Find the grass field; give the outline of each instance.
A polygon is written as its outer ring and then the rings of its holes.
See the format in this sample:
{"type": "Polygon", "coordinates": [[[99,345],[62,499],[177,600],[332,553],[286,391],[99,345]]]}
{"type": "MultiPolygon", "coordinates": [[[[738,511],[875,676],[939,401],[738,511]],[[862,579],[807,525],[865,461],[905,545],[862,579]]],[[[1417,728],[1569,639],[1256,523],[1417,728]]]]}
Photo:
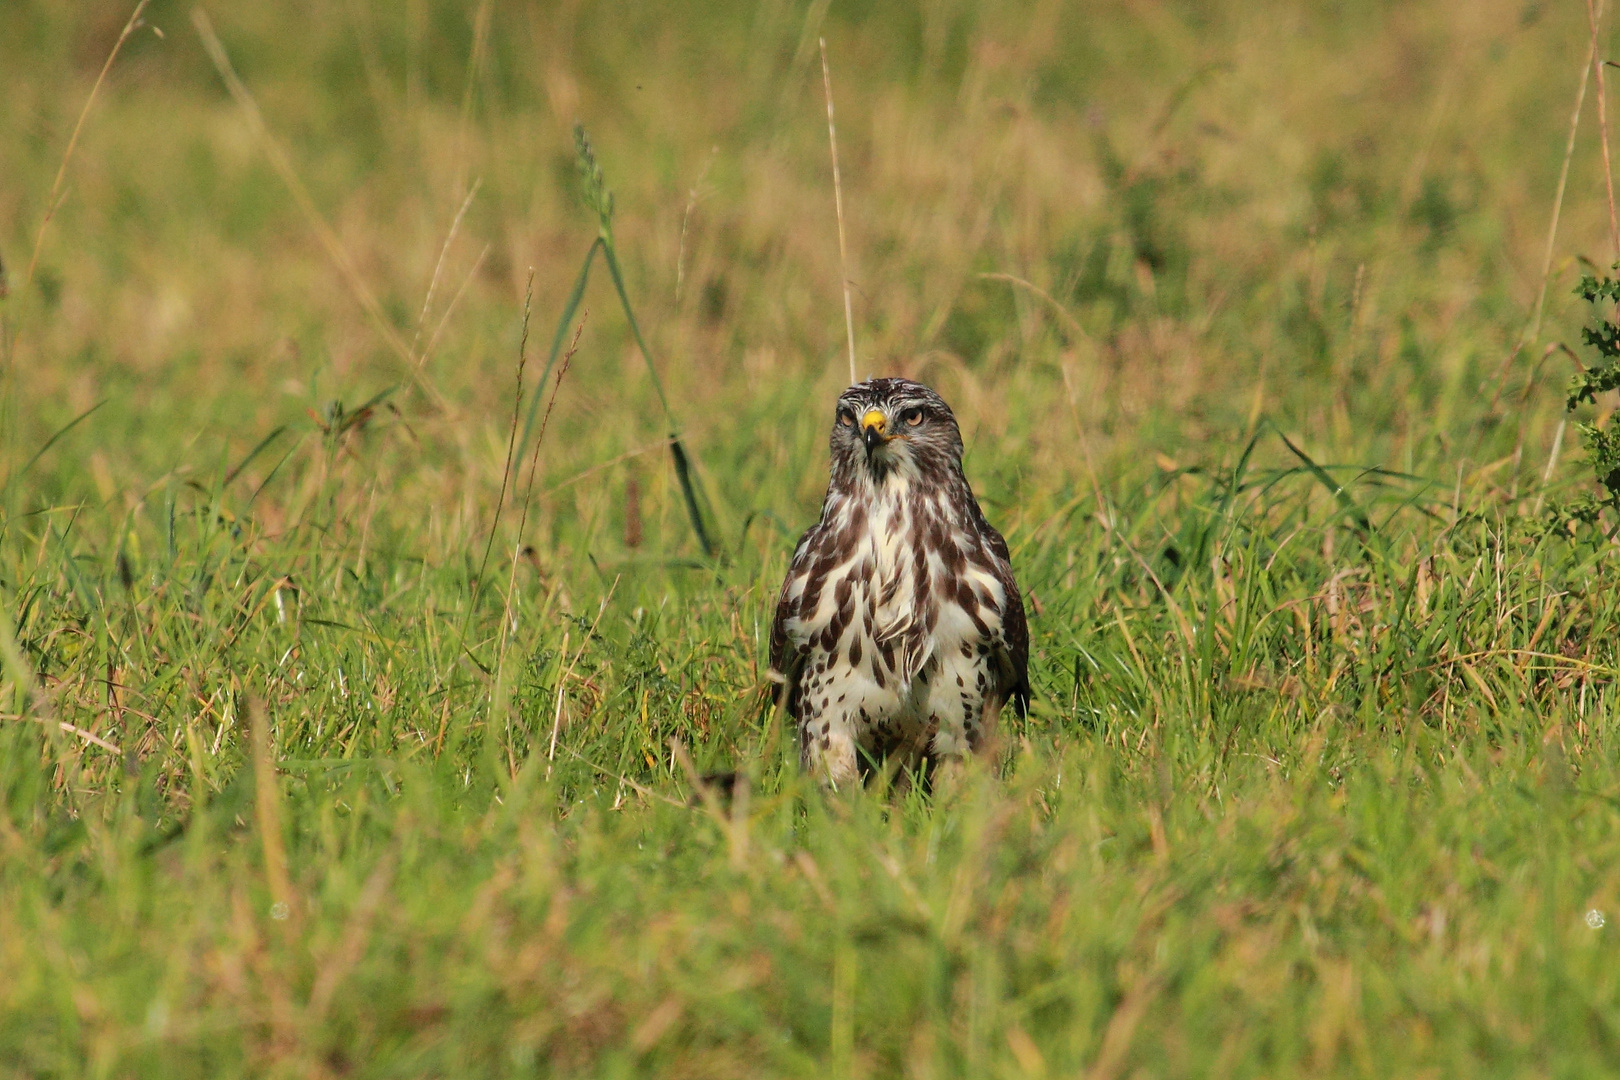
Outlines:
{"type": "MultiPolygon", "coordinates": [[[[1565,394],[1591,313],[1576,280],[1613,262],[1587,8],[1573,0],[1398,4],[1009,0],[858,4],[377,3],[148,4],[98,85],[134,3],[0,5],[0,379],[0,1075],[21,1077],[474,1076],[848,1077],[1591,1076],[1620,1070],[1620,587],[1614,516],[1576,528],[1559,509],[1597,489],[1575,423],[1607,424],[1614,393],[1566,415],[1565,394]],[[798,776],[791,739],[763,705],[761,645],[793,541],[818,513],[833,400],[849,376],[818,36],[825,35],[835,95],[859,372],[922,378],[954,404],[968,444],[967,470],[1030,595],[1034,709],[948,791],[825,793],[798,776]],[[573,318],[558,326],[598,228],[575,159],[573,123],[586,125],[613,201],[613,247],[650,357],[643,358],[601,255],[573,318]],[[733,807],[689,806],[691,769],[741,768],[753,785],[733,807]],[[666,442],[673,427],[692,458],[704,551],[666,442]],[[554,337],[577,348],[541,381],[554,337]]],[[[1620,57],[1605,15],[1597,51],[1620,57]]]]}

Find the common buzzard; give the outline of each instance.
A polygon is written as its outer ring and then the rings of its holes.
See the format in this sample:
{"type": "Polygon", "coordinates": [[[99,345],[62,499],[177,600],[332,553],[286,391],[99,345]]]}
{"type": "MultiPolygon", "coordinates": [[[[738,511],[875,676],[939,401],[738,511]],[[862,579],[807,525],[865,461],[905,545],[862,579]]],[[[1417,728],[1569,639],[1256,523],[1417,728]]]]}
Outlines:
{"type": "Polygon", "coordinates": [[[802,766],[836,786],[856,781],[887,758],[910,769],[963,757],[991,739],[1001,707],[1010,700],[1021,714],[1028,704],[1028,629],[1005,538],[986,521],[962,470],[962,438],[950,406],[930,388],[905,379],[879,378],[851,386],[838,399],[832,431],[830,480],[819,521],[800,538],[780,594],[771,635],[772,678],[778,681],[777,697],[797,725],[802,766]]]}

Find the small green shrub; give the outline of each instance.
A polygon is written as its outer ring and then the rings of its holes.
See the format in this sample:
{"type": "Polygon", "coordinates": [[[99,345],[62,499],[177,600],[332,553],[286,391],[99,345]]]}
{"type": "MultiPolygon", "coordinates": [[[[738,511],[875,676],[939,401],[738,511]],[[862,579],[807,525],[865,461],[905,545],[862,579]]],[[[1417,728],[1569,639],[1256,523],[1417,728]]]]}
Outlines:
{"type": "MultiPolygon", "coordinates": [[[[1570,382],[1565,408],[1572,412],[1584,403],[1593,405],[1600,394],[1620,388],[1620,324],[1615,323],[1613,313],[1602,313],[1602,302],[1620,299],[1620,282],[1607,276],[1599,278],[1588,275],[1582,278],[1575,291],[1596,311],[1596,326],[1582,329],[1583,342],[1598,353],[1597,362],[1577,373],[1570,382]]],[[[1620,516],[1620,427],[1585,421],[1577,426],[1601,493],[1589,492],[1563,510],[1567,520],[1578,520],[1595,527],[1602,527],[1606,510],[1611,521],[1604,531],[1611,532],[1620,516]]]]}

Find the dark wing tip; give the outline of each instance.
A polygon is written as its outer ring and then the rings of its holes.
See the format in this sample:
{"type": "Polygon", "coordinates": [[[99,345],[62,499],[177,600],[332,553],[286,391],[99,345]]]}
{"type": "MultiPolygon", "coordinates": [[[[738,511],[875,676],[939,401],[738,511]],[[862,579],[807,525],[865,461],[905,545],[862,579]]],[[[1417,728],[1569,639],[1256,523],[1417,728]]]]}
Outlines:
{"type": "Polygon", "coordinates": [[[1023,680],[1013,690],[1009,699],[1020,719],[1027,718],[1029,710],[1031,697],[1031,688],[1026,674],[1023,680]]]}
{"type": "Polygon", "coordinates": [[[1004,593],[1010,601],[1003,616],[1003,631],[1014,680],[1008,699],[1022,718],[1027,716],[1032,691],[1028,673],[1029,633],[1022,593],[1012,569],[1009,548],[1002,534],[981,517],[983,533],[994,556],[995,571],[1001,582],[1004,593]]]}

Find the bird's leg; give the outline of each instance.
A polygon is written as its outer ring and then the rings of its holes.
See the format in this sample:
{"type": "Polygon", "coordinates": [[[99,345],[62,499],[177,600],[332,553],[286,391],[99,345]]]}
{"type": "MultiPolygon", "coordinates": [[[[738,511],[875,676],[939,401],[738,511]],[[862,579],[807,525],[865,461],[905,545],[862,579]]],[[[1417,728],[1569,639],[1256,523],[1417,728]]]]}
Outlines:
{"type": "Polygon", "coordinates": [[[959,754],[935,757],[930,775],[930,788],[936,796],[953,794],[959,787],[966,772],[966,760],[959,754]]]}
{"type": "Polygon", "coordinates": [[[929,742],[928,755],[941,761],[960,758],[975,748],[973,740],[960,719],[947,715],[943,720],[935,719],[935,729],[929,742]]]}
{"type": "Polygon", "coordinates": [[[885,759],[882,773],[889,791],[896,796],[903,796],[910,791],[914,783],[923,779],[927,765],[926,743],[919,742],[909,745],[900,745],[893,748],[885,759]]]}
{"type": "Polygon", "coordinates": [[[853,735],[846,722],[839,719],[824,719],[800,724],[801,765],[824,783],[836,789],[860,783],[858,753],[853,735]]]}
{"type": "Polygon", "coordinates": [[[971,747],[974,752],[994,761],[998,741],[999,727],[999,716],[1004,703],[1002,699],[992,694],[985,697],[980,723],[976,732],[970,734],[971,747]]]}

